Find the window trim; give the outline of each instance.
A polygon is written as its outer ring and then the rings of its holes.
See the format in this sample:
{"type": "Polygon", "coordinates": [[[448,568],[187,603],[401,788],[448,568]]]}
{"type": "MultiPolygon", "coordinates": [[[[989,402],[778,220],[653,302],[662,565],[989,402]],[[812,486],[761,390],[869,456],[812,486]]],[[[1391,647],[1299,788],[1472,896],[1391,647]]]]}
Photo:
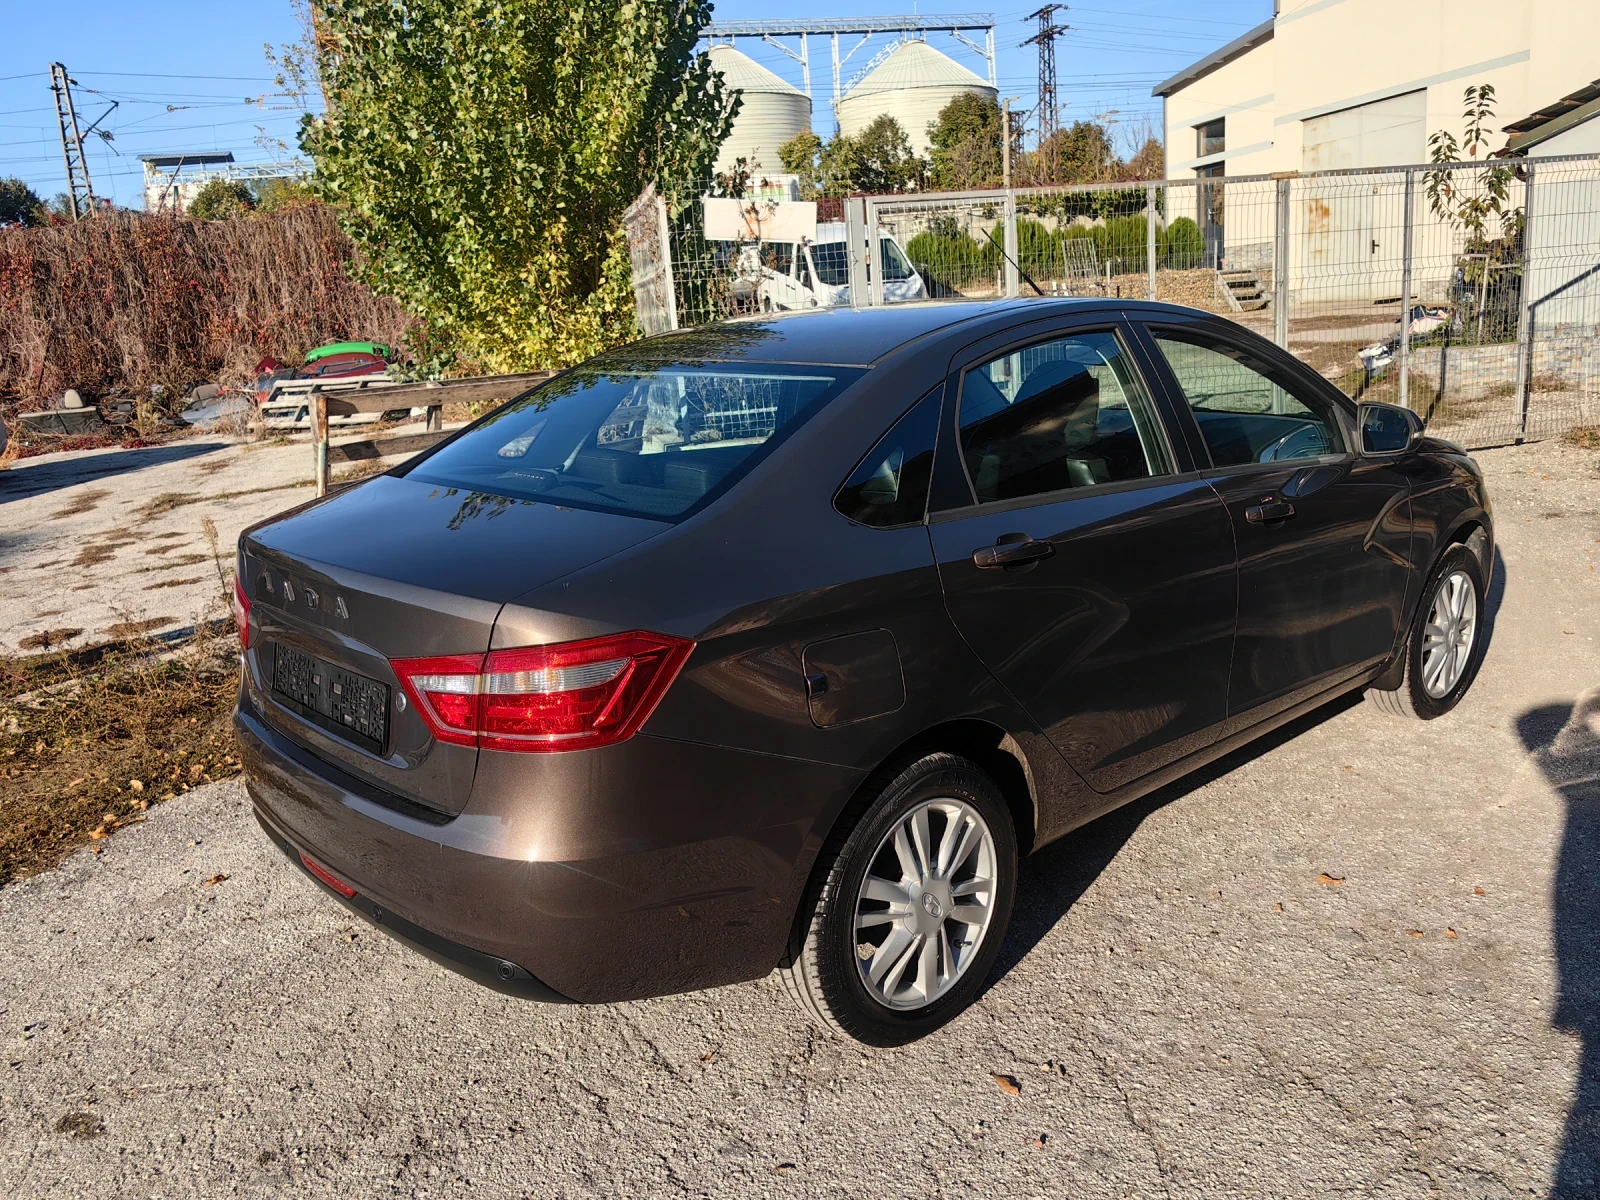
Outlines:
{"type": "Polygon", "coordinates": [[[1248,340],[1234,336],[1236,331],[1210,319],[1179,320],[1140,317],[1134,322],[1154,370],[1160,375],[1176,419],[1181,422],[1197,467],[1205,473],[1234,475],[1247,472],[1281,469],[1291,463],[1307,466],[1340,464],[1359,457],[1352,448],[1354,404],[1343,393],[1270,342],[1270,355],[1250,345],[1248,340]],[[1336,453],[1309,458],[1223,465],[1216,465],[1185,391],[1157,342],[1160,331],[1171,332],[1180,342],[1197,336],[1228,346],[1247,356],[1278,367],[1290,380],[1298,380],[1300,389],[1322,397],[1328,404],[1346,449],[1336,453]],[[1289,361],[1274,361],[1280,355],[1289,361]]]}
{"type": "Polygon", "coordinates": [[[956,387],[946,392],[954,395],[954,403],[948,406],[949,417],[941,419],[941,441],[946,433],[970,502],[965,505],[932,512],[932,488],[930,494],[928,522],[948,518],[948,514],[968,515],[1003,511],[1083,497],[1109,494],[1193,475],[1174,441],[1169,423],[1150,381],[1136,337],[1125,318],[1116,312],[1086,314],[1072,324],[1028,333],[1009,341],[978,343],[986,348],[976,352],[969,345],[953,364],[947,378],[957,378],[956,387]],[[1168,474],[1060,489],[997,501],[980,501],[966,461],[960,434],[960,413],[967,373],[997,358],[1032,346],[1096,332],[1110,332],[1116,339],[1142,391],[1169,467],[1168,474]]]}

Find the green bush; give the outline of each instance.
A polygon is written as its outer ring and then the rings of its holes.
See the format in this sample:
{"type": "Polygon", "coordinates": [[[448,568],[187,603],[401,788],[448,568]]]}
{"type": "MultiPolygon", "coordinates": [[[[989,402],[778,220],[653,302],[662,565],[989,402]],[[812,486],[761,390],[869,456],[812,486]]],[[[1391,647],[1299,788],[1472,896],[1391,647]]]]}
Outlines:
{"type": "Polygon", "coordinates": [[[1169,269],[1191,269],[1203,265],[1205,257],[1205,247],[1204,236],[1195,221],[1187,217],[1179,217],[1168,225],[1161,238],[1159,248],[1160,258],[1169,269]]]}
{"type": "Polygon", "coordinates": [[[922,232],[911,238],[905,249],[912,263],[920,272],[935,295],[950,291],[958,291],[992,275],[1000,259],[999,253],[991,244],[981,243],[965,232],[958,232],[953,236],[943,236],[934,232],[922,232]]]}
{"type": "Polygon", "coordinates": [[[218,177],[211,180],[204,185],[185,208],[185,215],[198,220],[217,220],[246,215],[256,207],[255,193],[243,182],[218,177]]]}

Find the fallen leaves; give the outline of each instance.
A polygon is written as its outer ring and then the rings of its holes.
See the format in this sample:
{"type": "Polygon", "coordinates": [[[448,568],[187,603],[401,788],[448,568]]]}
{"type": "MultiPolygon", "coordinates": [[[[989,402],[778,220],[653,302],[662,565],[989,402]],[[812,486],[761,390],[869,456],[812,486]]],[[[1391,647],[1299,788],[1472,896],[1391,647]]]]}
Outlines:
{"type": "Polygon", "coordinates": [[[1042,1133],[1029,1144],[1035,1149],[1045,1149],[1048,1141],[1048,1133],[1042,1133]]]}
{"type": "Polygon", "coordinates": [[[780,1173],[798,1169],[797,1164],[792,1162],[781,1162],[776,1164],[770,1169],[772,1173],[780,1173]]]}
{"type": "Polygon", "coordinates": [[[203,881],[202,886],[211,887],[215,886],[227,880],[229,876],[223,873],[219,873],[203,881]]]}
{"type": "Polygon", "coordinates": [[[1346,877],[1332,875],[1326,872],[1318,874],[1317,881],[1324,886],[1331,888],[1341,886],[1346,882],[1346,877]]]}
{"type": "Polygon", "coordinates": [[[1475,896],[1481,897],[1486,895],[1485,889],[1480,886],[1475,886],[1473,890],[1474,897],[1475,896]]]}
{"type": "Polygon", "coordinates": [[[56,1124],[56,1131],[80,1139],[92,1138],[105,1134],[105,1129],[102,1119],[96,1114],[80,1111],[64,1114],[56,1124]]]}
{"type": "Polygon", "coordinates": [[[1447,928],[1445,932],[1446,939],[1455,940],[1458,936],[1457,931],[1453,928],[1447,928]]]}
{"type": "Polygon", "coordinates": [[[1420,939],[1424,937],[1425,935],[1423,931],[1414,929],[1407,929],[1404,933],[1413,938],[1420,939]]]}
{"type": "Polygon", "coordinates": [[[999,1073],[991,1075],[996,1084],[1002,1092],[1011,1095],[1019,1095],[1022,1089],[1019,1081],[1012,1075],[999,1073]]]}

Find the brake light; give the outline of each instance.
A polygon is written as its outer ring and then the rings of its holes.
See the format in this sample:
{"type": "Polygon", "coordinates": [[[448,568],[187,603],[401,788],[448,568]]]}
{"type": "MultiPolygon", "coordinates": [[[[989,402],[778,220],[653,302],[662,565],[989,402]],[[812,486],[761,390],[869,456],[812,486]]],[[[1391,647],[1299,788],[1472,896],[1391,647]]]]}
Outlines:
{"type": "Polygon", "coordinates": [[[251,604],[244,592],[241,581],[236,577],[232,601],[232,612],[242,649],[248,650],[250,643],[249,621],[251,604]]]}
{"type": "Polygon", "coordinates": [[[435,737],[449,743],[504,751],[543,752],[599,747],[628,739],[645,723],[685,663],[695,643],[654,633],[634,632],[575,642],[491,652],[486,655],[397,660],[391,664],[407,694],[435,737]]]}

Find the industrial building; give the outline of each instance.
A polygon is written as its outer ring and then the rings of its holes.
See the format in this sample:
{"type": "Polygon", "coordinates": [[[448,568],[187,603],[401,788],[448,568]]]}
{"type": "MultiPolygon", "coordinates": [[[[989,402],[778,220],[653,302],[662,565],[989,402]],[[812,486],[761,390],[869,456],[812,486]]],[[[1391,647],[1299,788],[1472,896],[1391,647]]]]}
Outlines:
{"type": "Polygon", "coordinates": [[[729,170],[741,157],[750,166],[775,171],[781,168],[777,150],[787,141],[811,129],[812,99],[803,92],[731,45],[719,44],[708,48],[713,69],[721,73],[727,92],[740,96],[741,104],[729,136],[720,148],[715,168],[719,173],[729,170]]]}
{"type": "Polygon", "coordinates": [[[964,93],[975,93],[994,100],[997,90],[981,77],[921,40],[903,40],[880,56],[878,62],[847,90],[835,108],[841,134],[855,136],[883,114],[895,118],[908,136],[914,154],[926,157],[930,148],[928,128],[953,98],[964,93]]]}

